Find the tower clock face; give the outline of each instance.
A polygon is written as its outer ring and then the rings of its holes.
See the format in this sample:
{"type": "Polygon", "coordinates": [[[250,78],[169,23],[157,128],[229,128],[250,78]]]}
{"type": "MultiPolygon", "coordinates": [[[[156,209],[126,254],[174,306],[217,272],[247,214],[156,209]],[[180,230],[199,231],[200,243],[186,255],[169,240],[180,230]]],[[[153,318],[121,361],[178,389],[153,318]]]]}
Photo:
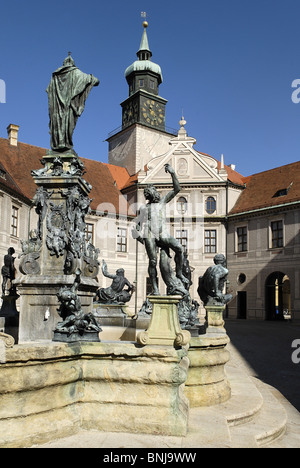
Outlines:
{"type": "Polygon", "coordinates": [[[130,101],[124,109],[122,118],[122,122],[123,126],[126,126],[131,124],[137,121],[138,111],[138,106],[137,102],[130,101]]]}
{"type": "Polygon", "coordinates": [[[155,101],[151,99],[147,99],[142,103],[141,113],[143,120],[150,125],[155,126],[160,126],[164,124],[164,109],[162,105],[155,101]]]}

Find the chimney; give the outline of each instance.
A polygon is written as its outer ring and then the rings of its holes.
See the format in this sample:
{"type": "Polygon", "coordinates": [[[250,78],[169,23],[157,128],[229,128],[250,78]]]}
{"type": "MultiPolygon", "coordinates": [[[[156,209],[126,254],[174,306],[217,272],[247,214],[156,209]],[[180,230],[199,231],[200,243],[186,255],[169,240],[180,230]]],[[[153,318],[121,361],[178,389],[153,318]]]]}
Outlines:
{"type": "Polygon", "coordinates": [[[18,136],[19,126],[14,124],[10,124],[7,128],[8,137],[9,143],[13,146],[17,146],[18,140],[18,136]]]}

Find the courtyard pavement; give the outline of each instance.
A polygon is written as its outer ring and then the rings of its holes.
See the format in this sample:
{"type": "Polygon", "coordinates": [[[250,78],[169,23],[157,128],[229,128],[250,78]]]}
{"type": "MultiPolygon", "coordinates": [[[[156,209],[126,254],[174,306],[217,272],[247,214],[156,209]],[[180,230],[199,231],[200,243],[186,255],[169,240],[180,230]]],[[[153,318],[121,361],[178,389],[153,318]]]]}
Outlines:
{"type": "MultiPolygon", "coordinates": [[[[265,321],[235,320],[225,319],[225,326],[228,335],[231,341],[230,348],[234,347],[241,357],[244,365],[248,373],[252,376],[256,377],[263,382],[275,388],[300,412],[300,363],[297,364],[292,361],[292,354],[297,349],[292,347],[293,340],[299,340],[300,345],[300,323],[296,323],[287,321],[279,321],[277,322],[265,321]]],[[[297,356],[300,358],[300,351],[297,356]]]]}

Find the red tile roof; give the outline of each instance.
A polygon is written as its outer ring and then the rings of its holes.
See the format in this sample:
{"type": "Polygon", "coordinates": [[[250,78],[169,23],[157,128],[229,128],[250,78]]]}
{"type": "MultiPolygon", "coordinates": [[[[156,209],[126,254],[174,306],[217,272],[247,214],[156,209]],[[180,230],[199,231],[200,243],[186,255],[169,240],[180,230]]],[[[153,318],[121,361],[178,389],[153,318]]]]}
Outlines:
{"type": "Polygon", "coordinates": [[[23,198],[24,196],[22,192],[9,173],[0,161],[0,189],[3,189],[8,191],[13,194],[17,194],[23,198]]]}
{"type": "MultiPolygon", "coordinates": [[[[244,176],[243,176],[239,173],[231,168],[231,167],[224,164],[224,167],[227,173],[228,179],[228,180],[234,184],[241,185],[243,185],[244,181],[243,183],[244,176]]],[[[221,163],[222,162],[218,161],[218,170],[222,169],[221,168],[221,163]]]]}
{"type": "Polygon", "coordinates": [[[110,172],[113,179],[120,191],[125,186],[128,181],[130,177],[130,176],[126,168],[121,167],[109,164],[105,164],[110,172]]]}
{"type": "MultiPolygon", "coordinates": [[[[31,170],[38,169],[43,167],[40,161],[46,154],[46,149],[19,142],[17,146],[10,145],[8,139],[0,138],[0,170],[2,165],[7,174],[6,179],[0,178],[0,184],[14,191],[18,195],[22,196],[28,199],[28,203],[33,197],[36,190],[36,185],[31,175],[31,170]]],[[[110,171],[108,165],[100,162],[84,158],[80,158],[84,164],[86,172],[84,175],[85,180],[93,186],[89,197],[93,199],[90,207],[94,210],[100,209],[103,204],[108,202],[112,204],[116,213],[121,214],[132,214],[128,205],[120,191],[119,186],[115,184],[115,180],[112,175],[113,169],[110,171]],[[122,201],[120,204],[120,196],[122,201]]],[[[129,177],[128,172],[127,175],[124,179],[129,177]]]]}
{"type": "Polygon", "coordinates": [[[246,188],[241,194],[230,214],[235,214],[289,203],[300,201],[300,160],[298,162],[279,167],[274,169],[255,174],[251,176],[242,178],[243,183],[246,184],[246,188]]]}
{"type": "Polygon", "coordinates": [[[91,206],[92,210],[106,211],[107,210],[110,212],[109,206],[112,205],[112,211],[118,214],[127,215],[134,215],[127,201],[120,191],[120,182],[116,183],[116,179],[112,176],[112,172],[114,172],[114,168],[109,167],[110,165],[97,161],[84,158],[80,158],[84,164],[86,172],[83,177],[86,181],[92,185],[92,189],[89,197],[93,199],[91,206]]]}
{"type": "Polygon", "coordinates": [[[18,143],[18,146],[11,145],[7,139],[0,138],[0,160],[5,169],[10,175],[17,186],[22,195],[30,200],[33,198],[36,190],[36,185],[31,175],[31,170],[41,167],[40,160],[46,153],[45,149],[22,143],[18,143]]]}
{"type": "Polygon", "coordinates": [[[128,178],[126,182],[122,188],[123,189],[130,187],[136,184],[137,184],[138,180],[138,176],[139,172],[137,173],[132,175],[128,178]]]}

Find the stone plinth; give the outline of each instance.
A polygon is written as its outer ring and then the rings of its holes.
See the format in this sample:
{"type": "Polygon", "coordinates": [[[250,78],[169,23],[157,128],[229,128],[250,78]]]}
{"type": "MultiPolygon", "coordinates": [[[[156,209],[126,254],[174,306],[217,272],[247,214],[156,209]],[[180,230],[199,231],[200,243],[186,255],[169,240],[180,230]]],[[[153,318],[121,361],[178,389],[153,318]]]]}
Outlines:
{"type": "Polygon", "coordinates": [[[93,308],[93,314],[102,329],[101,336],[101,340],[110,341],[136,341],[136,331],[138,327],[138,320],[129,313],[128,306],[123,304],[108,304],[94,303],[93,308]]]}
{"type": "Polygon", "coordinates": [[[77,332],[73,333],[62,333],[58,331],[55,331],[54,334],[53,341],[59,342],[72,343],[80,341],[87,342],[100,342],[99,333],[95,331],[85,331],[81,333],[77,332]]]}
{"type": "Polygon", "coordinates": [[[24,447],[73,434],[82,429],[110,432],[123,432],[185,436],[187,431],[189,404],[183,390],[187,374],[188,362],[186,350],[155,346],[140,347],[133,343],[88,343],[78,342],[72,344],[49,342],[48,343],[24,344],[6,350],[5,360],[0,362],[0,447],[24,447]]]}
{"type": "Polygon", "coordinates": [[[188,344],[190,337],[190,332],[181,329],[178,316],[177,304],[181,300],[181,296],[148,296],[148,298],[151,303],[153,308],[149,328],[145,331],[140,332],[137,337],[137,343],[144,345],[153,345],[172,346],[179,347],[188,344]]]}
{"type": "Polygon", "coordinates": [[[196,338],[191,337],[188,353],[188,357],[190,362],[187,379],[184,391],[189,400],[191,407],[211,406],[219,404],[228,400],[231,395],[231,390],[229,382],[226,376],[225,365],[228,361],[230,356],[226,346],[229,342],[229,337],[225,334],[210,334],[200,335],[196,338]]]}
{"type": "Polygon", "coordinates": [[[206,333],[211,333],[226,334],[226,331],[224,327],[225,321],[224,323],[223,314],[225,309],[225,305],[207,305],[205,306],[206,312],[206,333]]]}
{"type": "Polygon", "coordinates": [[[188,356],[190,363],[185,389],[185,393],[189,400],[191,407],[211,406],[226,402],[231,396],[231,388],[225,372],[225,365],[228,361],[230,357],[229,353],[226,347],[230,340],[226,333],[223,316],[225,305],[205,305],[206,312],[205,333],[191,338],[188,352],[188,356]]]}
{"type": "MultiPolygon", "coordinates": [[[[18,291],[20,295],[20,309],[19,342],[22,343],[30,341],[51,340],[53,337],[53,332],[57,324],[61,319],[57,311],[59,304],[57,294],[62,284],[68,285],[72,285],[74,281],[74,275],[59,275],[55,276],[33,275],[23,275],[18,278],[18,291]]],[[[96,281],[89,278],[83,278],[78,291],[83,310],[87,313],[91,312],[92,308],[92,302],[97,286],[96,281]]]]}
{"type": "Polygon", "coordinates": [[[109,304],[93,303],[93,314],[99,321],[102,325],[109,325],[124,326],[126,319],[130,318],[133,314],[131,316],[128,311],[128,306],[123,304],[109,304]]]}

